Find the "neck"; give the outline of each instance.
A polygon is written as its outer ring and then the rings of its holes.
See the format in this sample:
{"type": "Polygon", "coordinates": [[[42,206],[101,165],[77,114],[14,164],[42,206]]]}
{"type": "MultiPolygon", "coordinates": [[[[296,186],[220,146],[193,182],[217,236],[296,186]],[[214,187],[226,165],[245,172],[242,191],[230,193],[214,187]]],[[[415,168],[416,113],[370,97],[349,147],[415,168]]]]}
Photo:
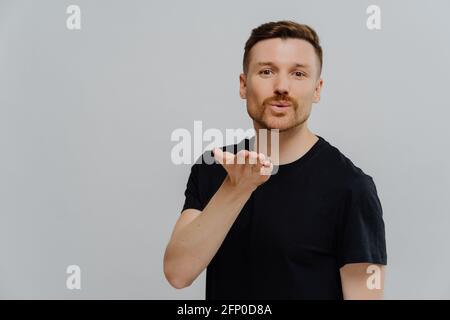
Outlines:
{"type": "Polygon", "coordinates": [[[264,154],[264,155],[269,156],[272,162],[276,165],[281,165],[293,162],[303,156],[317,141],[318,137],[311,132],[307,126],[306,120],[304,123],[290,129],[278,133],[278,148],[275,146],[277,135],[268,130],[266,134],[258,129],[264,129],[259,124],[254,122],[254,126],[256,133],[256,137],[253,149],[264,154]]]}

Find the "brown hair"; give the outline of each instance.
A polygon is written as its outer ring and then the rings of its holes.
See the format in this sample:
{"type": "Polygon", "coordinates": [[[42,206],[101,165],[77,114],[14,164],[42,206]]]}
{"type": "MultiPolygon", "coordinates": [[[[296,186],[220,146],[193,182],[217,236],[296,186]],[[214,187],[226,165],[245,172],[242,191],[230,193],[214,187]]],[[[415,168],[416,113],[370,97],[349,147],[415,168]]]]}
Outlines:
{"type": "Polygon", "coordinates": [[[288,21],[284,20],[284,21],[271,22],[265,23],[253,29],[250,36],[245,45],[243,61],[243,70],[245,74],[247,74],[249,65],[249,54],[251,49],[257,42],[268,39],[275,38],[287,39],[290,38],[295,38],[304,40],[310,43],[314,48],[319,60],[319,76],[321,73],[323,61],[322,52],[319,38],[316,32],[310,27],[306,25],[297,23],[293,21],[288,21]]]}

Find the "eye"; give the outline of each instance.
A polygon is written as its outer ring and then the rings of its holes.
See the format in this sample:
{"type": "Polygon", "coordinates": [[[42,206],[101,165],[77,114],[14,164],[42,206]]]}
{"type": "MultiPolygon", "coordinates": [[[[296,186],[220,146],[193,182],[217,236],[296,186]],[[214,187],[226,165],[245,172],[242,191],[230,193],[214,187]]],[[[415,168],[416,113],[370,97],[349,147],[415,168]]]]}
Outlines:
{"type": "Polygon", "coordinates": [[[299,77],[303,77],[307,75],[306,74],[300,71],[296,71],[295,74],[295,75],[299,77]]]}
{"type": "Polygon", "coordinates": [[[263,69],[265,70],[261,70],[259,73],[259,74],[268,75],[271,73],[269,72],[273,72],[269,69],[263,69]]]}

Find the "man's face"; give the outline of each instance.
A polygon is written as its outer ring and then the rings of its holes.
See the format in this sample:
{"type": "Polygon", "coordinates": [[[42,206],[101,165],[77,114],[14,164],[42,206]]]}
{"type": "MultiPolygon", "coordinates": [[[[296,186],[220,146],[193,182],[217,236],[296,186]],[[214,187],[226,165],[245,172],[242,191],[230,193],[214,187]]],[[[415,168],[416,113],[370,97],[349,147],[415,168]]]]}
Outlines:
{"type": "Polygon", "coordinates": [[[247,109],[248,113],[255,123],[255,129],[263,128],[268,129],[279,129],[280,132],[288,130],[305,122],[308,118],[311,111],[312,104],[320,101],[320,92],[323,82],[319,77],[319,62],[313,46],[305,40],[289,38],[284,40],[280,38],[274,38],[261,41],[255,44],[250,51],[249,64],[247,75],[240,74],[240,94],[242,98],[247,100],[247,109]]]}

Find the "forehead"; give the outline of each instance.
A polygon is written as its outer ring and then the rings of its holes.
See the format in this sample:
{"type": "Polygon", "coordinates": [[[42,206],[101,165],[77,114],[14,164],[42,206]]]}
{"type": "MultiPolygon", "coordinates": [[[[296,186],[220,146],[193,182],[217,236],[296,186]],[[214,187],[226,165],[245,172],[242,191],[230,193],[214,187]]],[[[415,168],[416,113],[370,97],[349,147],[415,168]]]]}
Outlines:
{"type": "Polygon", "coordinates": [[[314,67],[315,63],[316,55],[314,48],[309,42],[301,39],[294,39],[290,38],[286,39],[276,38],[271,39],[266,39],[255,44],[250,51],[250,66],[255,66],[260,62],[270,61],[282,67],[283,65],[289,66],[296,63],[303,64],[307,64],[314,67]]]}

